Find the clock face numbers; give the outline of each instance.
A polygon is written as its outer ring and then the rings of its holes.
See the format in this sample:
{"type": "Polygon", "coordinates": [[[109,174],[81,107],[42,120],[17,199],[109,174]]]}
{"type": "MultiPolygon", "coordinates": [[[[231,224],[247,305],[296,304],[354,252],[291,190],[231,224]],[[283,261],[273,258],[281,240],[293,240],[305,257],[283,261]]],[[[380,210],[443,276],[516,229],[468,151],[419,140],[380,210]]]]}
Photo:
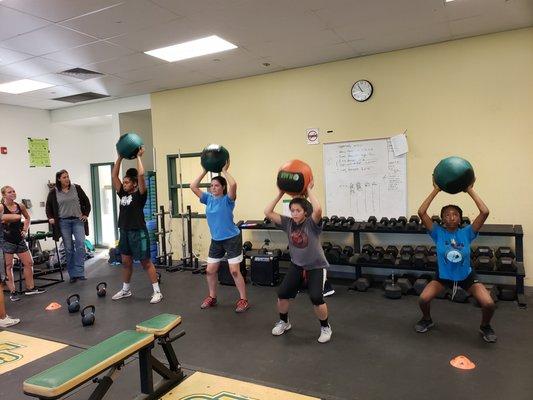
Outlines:
{"type": "Polygon", "coordinates": [[[352,87],[351,94],[354,99],[359,102],[363,102],[367,100],[371,97],[373,90],[372,84],[366,80],[358,80],[352,87]]]}

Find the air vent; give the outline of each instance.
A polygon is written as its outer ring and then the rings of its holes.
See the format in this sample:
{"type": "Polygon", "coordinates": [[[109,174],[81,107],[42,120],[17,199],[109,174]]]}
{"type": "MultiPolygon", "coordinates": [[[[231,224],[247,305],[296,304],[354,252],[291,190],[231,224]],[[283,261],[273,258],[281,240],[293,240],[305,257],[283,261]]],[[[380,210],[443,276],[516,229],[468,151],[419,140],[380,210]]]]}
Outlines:
{"type": "Polygon", "coordinates": [[[84,92],[86,93],[81,93],[79,94],[62,97],[56,98],[52,100],[54,100],[72,103],[77,103],[92,100],[104,98],[109,97],[109,95],[107,95],[91,92],[84,92]]]}
{"type": "Polygon", "coordinates": [[[81,80],[86,80],[91,79],[102,76],[105,74],[81,68],[74,68],[72,69],[66,70],[58,73],[58,75],[62,75],[75,78],[81,80]]]}

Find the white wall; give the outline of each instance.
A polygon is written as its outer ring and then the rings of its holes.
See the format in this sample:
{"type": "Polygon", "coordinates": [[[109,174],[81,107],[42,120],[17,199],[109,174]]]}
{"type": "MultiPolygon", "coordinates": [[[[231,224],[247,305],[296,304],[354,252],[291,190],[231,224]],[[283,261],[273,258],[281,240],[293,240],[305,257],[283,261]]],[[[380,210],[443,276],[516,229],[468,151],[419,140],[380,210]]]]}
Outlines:
{"type": "MultiPolygon", "coordinates": [[[[91,199],[90,163],[113,162],[115,159],[115,144],[118,138],[118,130],[113,127],[112,120],[109,124],[91,128],[53,123],[50,119],[50,112],[15,106],[0,105],[0,119],[2,123],[0,134],[0,146],[8,147],[8,155],[0,155],[0,186],[9,185],[14,187],[17,192],[18,199],[27,198],[32,201],[33,207],[30,211],[32,219],[46,219],[45,208],[41,206],[41,202],[45,202],[48,191],[46,184],[49,180],[54,182],[56,170],[67,169],[73,182],[81,185],[91,199]],[[51,154],[51,168],[30,168],[27,150],[27,137],[49,138],[49,145],[51,154]]],[[[45,225],[34,227],[39,230],[44,229],[45,225]]],[[[91,241],[93,232],[92,225],[92,219],[91,224],[91,241]]]]}

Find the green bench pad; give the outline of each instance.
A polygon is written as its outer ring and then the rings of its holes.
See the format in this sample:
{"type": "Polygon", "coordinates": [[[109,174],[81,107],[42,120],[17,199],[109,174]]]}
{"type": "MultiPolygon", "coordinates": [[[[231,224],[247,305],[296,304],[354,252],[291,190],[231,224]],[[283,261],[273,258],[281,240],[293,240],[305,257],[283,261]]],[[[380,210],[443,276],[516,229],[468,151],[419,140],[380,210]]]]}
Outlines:
{"type": "Polygon", "coordinates": [[[181,316],[172,314],[161,314],[150,319],[142,322],[137,325],[136,326],[137,331],[140,332],[150,333],[158,337],[165,335],[174,328],[181,323],[181,316]]]}
{"type": "Polygon", "coordinates": [[[151,334],[128,330],[107,339],[77,355],[61,363],[25,380],[23,384],[23,389],[25,393],[51,398],[59,396],[104,371],[108,368],[134,354],[147,345],[153,342],[155,336],[151,334]]]}

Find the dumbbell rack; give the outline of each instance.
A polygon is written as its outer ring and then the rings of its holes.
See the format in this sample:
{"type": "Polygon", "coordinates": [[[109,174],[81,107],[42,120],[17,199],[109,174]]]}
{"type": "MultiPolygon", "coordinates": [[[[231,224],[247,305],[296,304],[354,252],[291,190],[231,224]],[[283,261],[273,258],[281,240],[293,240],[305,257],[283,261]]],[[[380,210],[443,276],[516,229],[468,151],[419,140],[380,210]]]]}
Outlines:
{"type": "MultiPolygon", "coordinates": [[[[61,264],[57,267],[53,267],[46,269],[41,270],[34,266],[33,271],[33,278],[39,280],[47,281],[48,283],[43,284],[37,286],[40,288],[44,288],[64,281],[63,271],[61,264]],[[55,273],[59,271],[60,277],[58,278],[44,277],[47,275],[55,273]]],[[[42,220],[31,220],[26,239],[31,252],[30,244],[31,242],[31,225],[44,224],[49,224],[49,222],[46,218],[42,220]]],[[[18,285],[18,289],[21,294],[22,292],[22,283],[24,280],[23,271],[23,267],[19,260],[18,270],[19,274],[17,279],[13,282],[18,285]]],[[[60,260],[58,246],[56,241],[54,241],[56,255],[58,260],[60,260]]],[[[46,237],[53,237],[51,234],[46,237]]]]}
{"type": "MultiPolygon", "coordinates": [[[[514,238],[515,244],[514,248],[515,256],[516,271],[478,271],[478,275],[507,276],[515,277],[517,300],[519,306],[524,307],[527,305],[524,293],[524,284],[525,272],[523,254],[523,230],[521,225],[497,224],[486,224],[480,229],[479,236],[500,237],[510,237],[514,238]]],[[[361,234],[371,233],[376,234],[384,233],[389,234],[420,234],[427,235],[427,230],[421,224],[414,229],[389,230],[385,229],[369,228],[367,222],[357,222],[348,228],[344,227],[330,227],[326,226],[323,230],[325,232],[341,232],[353,235],[354,249],[355,253],[361,253],[361,234]]],[[[433,273],[436,271],[426,268],[422,268],[411,265],[400,265],[398,258],[394,264],[376,263],[356,263],[342,262],[336,265],[343,265],[355,268],[355,280],[362,276],[361,268],[371,268],[419,271],[427,273],[433,273]]],[[[272,223],[268,223],[253,220],[255,221],[241,221],[237,224],[241,230],[249,229],[272,230],[281,230],[272,223]]]]}

